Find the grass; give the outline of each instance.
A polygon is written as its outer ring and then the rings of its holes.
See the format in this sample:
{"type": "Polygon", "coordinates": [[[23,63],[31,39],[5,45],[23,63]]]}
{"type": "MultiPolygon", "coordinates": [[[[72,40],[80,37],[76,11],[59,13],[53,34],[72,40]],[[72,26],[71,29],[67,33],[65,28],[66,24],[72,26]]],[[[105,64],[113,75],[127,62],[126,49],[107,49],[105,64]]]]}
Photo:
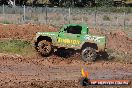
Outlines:
{"type": "Polygon", "coordinates": [[[6,20],[2,21],[0,21],[0,23],[5,24],[12,24],[12,23],[6,20]]]}
{"type": "Polygon", "coordinates": [[[103,6],[105,7],[98,7],[97,10],[103,12],[108,12],[117,13],[121,13],[125,12],[128,13],[132,13],[132,8],[130,7],[107,7],[103,6]]]}
{"type": "Polygon", "coordinates": [[[96,12],[94,11],[101,12],[107,13],[105,12],[114,13],[124,13],[124,12],[128,13],[132,13],[132,8],[130,7],[117,7],[111,6],[113,7],[104,6],[100,6],[102,7],[93,7],[89,8],[89,7],[80,8],[76,7],[70,9],[73,10],[71,13],[85,13],[89,12],[89,14],[92,13],[96,12]]]}
{"type": "Polygon", "coordinates": [[[34,54],[34,49],[31,45],[30,42],[18,40],[8,40],[4,41],[0,41],[0,53],[6,53],[17,54],[26,56],[30,56],[34,54]]]}

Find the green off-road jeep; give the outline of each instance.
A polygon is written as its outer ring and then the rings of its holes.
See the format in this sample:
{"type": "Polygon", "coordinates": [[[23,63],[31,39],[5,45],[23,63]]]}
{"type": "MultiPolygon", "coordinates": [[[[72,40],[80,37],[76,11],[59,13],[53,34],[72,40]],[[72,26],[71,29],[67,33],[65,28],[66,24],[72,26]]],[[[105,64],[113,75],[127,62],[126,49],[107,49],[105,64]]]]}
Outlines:
{"type": "Polygon", "coordinates": [[[44,56],[48,56],[56,49],[62,48],[69,49],[79,50],[81,52],[81,56],[84,61],[89,61],[93,60],[92,61],[96,59],[97,52],[101,51],[105,51],[106,41],[106,37],[104,36],[97,36],[89,34],[89,29],[87,25],[85,24],[66,24],[68,25],[64,25],[59,32],[37,32],[35,37],[34,42],[35,47],[40,54],[44,56]]]}

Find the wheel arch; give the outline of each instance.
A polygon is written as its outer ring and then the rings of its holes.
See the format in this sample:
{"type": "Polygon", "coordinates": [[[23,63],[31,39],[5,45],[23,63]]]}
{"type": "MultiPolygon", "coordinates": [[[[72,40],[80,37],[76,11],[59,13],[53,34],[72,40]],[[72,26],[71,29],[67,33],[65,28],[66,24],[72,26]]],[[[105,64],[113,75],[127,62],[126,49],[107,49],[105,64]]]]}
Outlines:
{"type": "Polygon", "coordinates": [[[52,43],[52,41],[51,37],[47,36],[40,36],[37,38],[37,42],[35,43],[36,47],[37,45],[40,41],[44,40],[48,41],[52,43]]]}
{"type": "Polygon", "coordinates": [[[86,42],[82,45],[81,50],[87,47],[90,47],[96,50],[98,50],[98,47],[96,43],[88,42],[86,42]]]}

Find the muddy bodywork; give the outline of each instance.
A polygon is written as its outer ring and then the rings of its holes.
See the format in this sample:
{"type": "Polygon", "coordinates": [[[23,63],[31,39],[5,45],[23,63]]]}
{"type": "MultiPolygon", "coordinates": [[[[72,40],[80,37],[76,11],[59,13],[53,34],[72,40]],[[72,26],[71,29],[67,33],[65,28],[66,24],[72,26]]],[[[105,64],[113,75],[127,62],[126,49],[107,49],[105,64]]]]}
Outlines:
{"type": "Polygon", "coordinates": [[[71,48],[75,49],[75,50],[83,48],[83,47],[91,45],[96,48],[97,51],[101,51],[105,50],[106,41],[106,37],[104,36],[97,36],[89,34],[89,27],[88,29],[87,25],[83,24],[67,24],[69,25],[64,25],[59,32],[38,32],[36,33],[36,37],[34,39],[37,46],[37,42],[39,42],[39,38],[42,37],[40,38],[45,38],[43,37],[50,39],[52,43],[53,46],[62,47],[67,48],[65,49],[71,48]],[[67,31],[66,28],[70,26],[77,26],[81,27],[81,33],[79,34],[75,34],[65,32],[67,31]]]}

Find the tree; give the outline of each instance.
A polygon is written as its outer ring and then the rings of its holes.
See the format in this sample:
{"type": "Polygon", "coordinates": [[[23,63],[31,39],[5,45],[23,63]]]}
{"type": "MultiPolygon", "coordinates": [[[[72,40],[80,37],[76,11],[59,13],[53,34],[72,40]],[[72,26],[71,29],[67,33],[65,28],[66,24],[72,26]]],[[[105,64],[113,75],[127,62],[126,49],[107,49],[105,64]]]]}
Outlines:
{"type": "Polygon", "coordinates": [[[96,0],[96,1],[99,7],[100,6],[112,6],[113,4],[113,0],[96,0]]]}

